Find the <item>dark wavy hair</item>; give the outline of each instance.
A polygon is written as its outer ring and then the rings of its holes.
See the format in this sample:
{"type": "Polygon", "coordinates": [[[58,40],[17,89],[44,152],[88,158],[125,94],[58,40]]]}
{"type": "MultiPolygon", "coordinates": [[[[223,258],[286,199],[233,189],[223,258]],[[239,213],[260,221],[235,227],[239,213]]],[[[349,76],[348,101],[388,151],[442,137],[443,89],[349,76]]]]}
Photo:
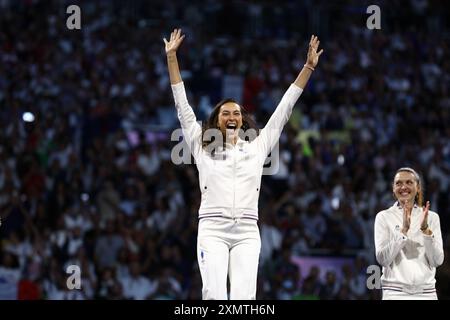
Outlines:
{"type": "MultiPolygon", "coordinates": [[[[252,138],[252,137],[244,134],[247,130],[252,129],[256,131],[256,135],[260,134],[255,122],[247,110],[235,100],[231,98],[226,98],[217,103],[206,122],[204,122],[202,129],[202,147],[205,148],[209,146],[216,141],[212,140],[206,141],[208,140],[203,139],[205,132],[209,129],[218,129],[217,123],[221,106],[227,103],[234,103],[239,105],[242,117],[242,121],[243,123],[239,135],[241,139],[250,141],[251,142],[256,136],[252,138]]],[[[225,139],[222,140],[225,141],[225,139]]]]}

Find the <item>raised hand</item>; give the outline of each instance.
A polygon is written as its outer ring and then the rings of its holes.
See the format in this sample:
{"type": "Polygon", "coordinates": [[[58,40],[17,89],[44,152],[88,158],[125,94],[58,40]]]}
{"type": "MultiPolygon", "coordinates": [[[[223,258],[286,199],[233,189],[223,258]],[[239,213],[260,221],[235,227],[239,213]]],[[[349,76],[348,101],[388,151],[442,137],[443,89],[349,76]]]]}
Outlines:
{"type": "Polygon", "coordinates": [[[163,40],[165,44],[165,48],[166,54],[175,53],[184,39],[185,35],[181,35],[181,29],[174,29],[170,36],[170,40],[168,42],[165,37],[163,40]]]}
{"type": "Polygon", "coordinates": [[[319,52],[317,51],[320,43],[317,36],[312,35],[310,40],[308,52],[306,65],[311,66],[309,67],[315,68],[318,63],[320,55],[324,52],[322,48],[319,52]]]}

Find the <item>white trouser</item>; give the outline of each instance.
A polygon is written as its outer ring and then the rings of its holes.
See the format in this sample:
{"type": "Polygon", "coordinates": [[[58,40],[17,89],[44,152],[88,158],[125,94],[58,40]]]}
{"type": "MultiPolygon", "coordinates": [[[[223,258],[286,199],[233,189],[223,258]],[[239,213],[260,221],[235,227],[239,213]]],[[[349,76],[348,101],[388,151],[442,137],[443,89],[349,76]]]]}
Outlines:
{"type": "Polygon", "coordinates": [[[437,296],[436,292],[424,293],[416,293],[412,294],[400,291],[387,290],[383,290],[382,293],[382,300],[437,300],[437,296]]]}
{"type": "Polygon", "coordinates": [[[203,300],[227,300],[227,275],[229,275],[230,283],[230,300],[247,300],[256,299],[256,292],[258,265],[261,243],[258,225],[256,220],[248,219],[240,219],[236,220],[226,218],[217,217],[213,218],[204,218],[199,221],[197,245],[197,256],[203,284],[202,293],[203,300]]]}

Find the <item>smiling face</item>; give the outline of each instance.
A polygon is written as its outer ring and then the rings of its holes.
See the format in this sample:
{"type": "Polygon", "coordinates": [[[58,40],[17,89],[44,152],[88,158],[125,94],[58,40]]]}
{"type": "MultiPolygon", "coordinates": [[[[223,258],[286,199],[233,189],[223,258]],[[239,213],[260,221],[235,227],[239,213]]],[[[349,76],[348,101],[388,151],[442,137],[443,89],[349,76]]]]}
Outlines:
{"type": "Polygon", "coordinates": [[[224,135],[226,135],[227,130],[233,130],[234,133],[238,131],[242,126],[243,123],[241,109],[239,105],[233,102],[227,102],[221,106],[219,112],[217,125],[224,135]]]}
{"type": "Polygon", "coordinates": [[[409,203],[414,203],[414,198],[415,200],[416,195],[420,189],[420,187],[416,178],[413,173],[405,171],[399,171],[395,176],[393,186],[393,190],[394,194],[398,201],[402,204],[406,201],[409,203]]]}

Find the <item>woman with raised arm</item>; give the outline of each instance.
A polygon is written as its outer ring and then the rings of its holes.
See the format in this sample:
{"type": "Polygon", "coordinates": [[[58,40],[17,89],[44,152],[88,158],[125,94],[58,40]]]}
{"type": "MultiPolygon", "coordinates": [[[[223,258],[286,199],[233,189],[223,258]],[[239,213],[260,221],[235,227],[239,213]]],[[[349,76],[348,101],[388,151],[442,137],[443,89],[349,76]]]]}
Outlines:
{"type": "Polygon", "coordinates": [[[295,81],[291,84],[264,128],[258,132],[245,108],[232,99],[225,99],[217,104],[203,128],[197,122],[196,117],[187,99],[183,82],[180,74],[176,52],[185,37],[179,29],[174,29],[168,42],[164,37],[165,48],[171,85],[179,120],[183,131],[184,138],[189,146],[198,168],[201,193],[197,246],[197,255],[203,286],[202,299],[227,299],[227,275],[230,280],[230,299],[256,299],[257,272],[261,243],[257,222],[258,218],[258,201],[264,162],[270,152],[277,143],[283,128],[290,116],[294,105],[300,96],[317,64],[323,50],[318,51],[319,41],[316,36],[311,36],[306,62],[295,81]]]}
{"type": "Polygon", "coordinates": [[[415,299],[436,300],[435,278],[436,268],[442,264],[444,259],[443,244],[440,226],[440,220],[438,214],[429,210],[429,200],[423,207],[423,183],[418,173],[412,168],[405,167],[397,170],[392,186],[394,195],[397,200],[391,207],[378,213],[375,220],[375,239],[376,259],[383,268],[381,281],[383,300],[411,300],[415,299]]]}

